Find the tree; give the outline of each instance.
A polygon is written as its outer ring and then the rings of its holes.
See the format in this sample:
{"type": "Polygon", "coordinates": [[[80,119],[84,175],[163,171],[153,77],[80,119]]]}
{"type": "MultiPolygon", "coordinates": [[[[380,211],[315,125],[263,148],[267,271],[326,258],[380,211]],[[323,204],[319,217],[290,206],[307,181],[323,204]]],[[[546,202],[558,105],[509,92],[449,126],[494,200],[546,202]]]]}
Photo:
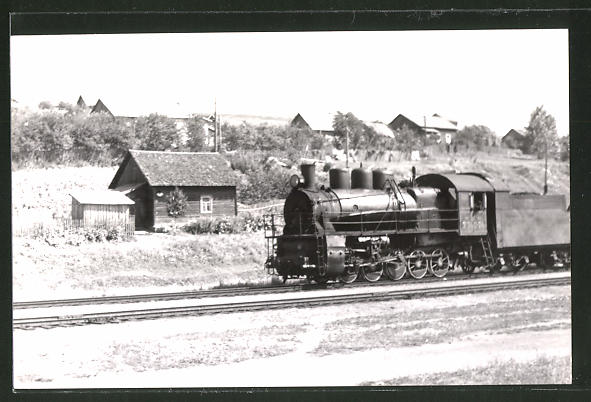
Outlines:
{"type": "Polygon", "coordinates": [[[70,150],[72,146],[71,127],[71,122],[59,113],[54,111],[46,111],[39,113],[30,113],[15,121],[12,130],[12,145],[13,157],[17,160],[32,159],[39,158],[43,160],[51,162],[58,161],[63,156],[64,152],[70,150]]]}
{"type": "Polygon", "coordinates": [[[167,209],[168,215],[176,219],[178,217],[184,215],[187,205],[187,198],[183,191],[176,186],[173,191],[168,194],[166,198],[167,209]]]}
{"type": "Polygon", "coordinates": [[[38,106],[38,108],[43,110],[47,110],[52,108],[52,106],[50,102],[45,100],[46,101],[41,101],[38,106]]]}
{"type": "Polygon", "coordinates": [[[338,111],[333,120],[333,126],[335,134],[335,139],[337,142],[337,146],[343,147],[346,140],[347,132],[349,137],[349,147],[355,149],[363,145],[371,144],[378,134],[370,127],[366,125],[352,113],[349,112],[345,114],[338,111]]]}
{"type": "Polygon", "coordinates": [[[543,106],[539,106],[531,113],[529,125],[525,128],[526,132],[522,152],[530,154],[535,154],[539,159],[543,158],[547,148],[548,155],[555,155],[558,150],[558,139],[556,129],[556,123],[554,117],[546,112],[543,108],[543,106]]]}
{"type": "Polygon", "coordinates": [[[136,120],[135,131],[140,147],[145,150],[164,151],[172,151],[180,145],[180,138],[174,120],[162,115],[153,113],[148,116],[141,116],[136,120]]]}
{"type": "Polygon", "coordinates": [[[413,150],[418,150],[421,146],[424,140],[424,137],[419,137],[418,133],[404,124],[401,129],[397,130],[396,141],[396,148],[404,154],[409,156],[413,150]]]}
{"type": "Polygon", "coordinates": [[[559,156],[561,161],[568,161],[570,158],[570,152],[569,135],[568,135],[561,137],[559,140],[559,144],[560,154],[559,156]]]}
{"type": "Polygon", "coordinates": [[[486,146],[493,146],[496,142],[496,134],[489,128],[482,125],[470,125],[472,126],[467,126],[458,131],[454,140],[458,145],[464,145],[470,148],[474,147],[478,150],[482,150],[486,146]]]}
{"type": "Polygon", "coordinates": [[[209,150],[207,148],[205,130],[207,129],[205,125],[205,121],[199,116],[194,115],[190,117],[187,121],[187,146],[189,150],[193,152],[205,151],[209,150]]]}

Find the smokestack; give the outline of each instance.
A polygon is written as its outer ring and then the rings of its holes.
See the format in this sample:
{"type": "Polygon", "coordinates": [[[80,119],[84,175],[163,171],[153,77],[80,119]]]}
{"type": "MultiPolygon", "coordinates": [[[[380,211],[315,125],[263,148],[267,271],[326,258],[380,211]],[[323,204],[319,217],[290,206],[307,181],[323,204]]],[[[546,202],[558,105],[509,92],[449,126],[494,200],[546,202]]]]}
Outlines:
{"type": "Polygon", "coordinates": [[[304,188],[308,189],[312,188],[316,186],[316,177],[315,164],[302,164],[301,166],[301,170],[304,181],[304,188]]]}

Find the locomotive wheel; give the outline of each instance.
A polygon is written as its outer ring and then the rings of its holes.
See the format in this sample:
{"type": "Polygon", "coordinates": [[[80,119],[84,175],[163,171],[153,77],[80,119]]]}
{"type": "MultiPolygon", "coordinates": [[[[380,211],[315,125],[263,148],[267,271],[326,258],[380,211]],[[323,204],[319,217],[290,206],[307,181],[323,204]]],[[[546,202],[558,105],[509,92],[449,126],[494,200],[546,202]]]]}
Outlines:
{"type": "Polygon", "coordinates": [[[328,278],[319,276],[315,276],[317,277],[313,277],[312,280],[317,284],[321,284],[319,285],[326,284],[328,282],[328,278]]]}
{"type": "Polygon", "coordinates": [[[529,260],[527,256],[523,256],[513,261],[511,265],[514,271],[517,272],[523,271],[528,264],[529,264],[529,260]]]}
{"type": "Polygon", "coordinates": [[[402,279],[404,277],[406,270],[406,261],[403,252],[399,250],[396,250],[393,255],[389,255],[386,257],[390,258],[395,257],[395,260],[384,263],[384,271],[386,275],[390,280],[395,281],[402,279]]]}
{"type": "Polygon", "coordinates": [[[361,268],[362,277],[367,281],[370,282],[377,282],[381,277],[383,273],[383,269],[381,264],[375,264],[375,266],[366,266],[361,268]]]}
{"type": "Polygon", "coordinates": [[[431,252],[428,267],[428,269],[431,274],[439,278],[441,278],[445,276],[449,270],[450,264],[450,258],[448,254],[445,250],[441,249],[436,249],[431,252]]]}
{"type": "Polygon", "coordinates": [[[357,279],[358,275],[358,272],[350,273],[346,272],[339,276],[339,281],[348,284],[353,282],[357,279]]]}
{"type": "Polygon", "coordinates": [[[461,268],[464,273],[468,273],[469,274],[473,273],[476,267],[468,258],[463,258],[461,262],[461,268]]]}
{"type": "Polygon", "coordinates": [[[424,277],[427,271],[428,267],[428,263],[426,255],[422,250],[414,250],[410,255],[407,261],[407,268],[409,273],[412,277],[416,279],[420,279],[424,277]]]}
{"type": "Polygon", "coordinates": [[[358,278],[359,270],[360,270],[358,265],[356,263],[352,271],[349,271],[347,267],[344,272],[338,277],[339,281],[348,284],[353,282],[358,278]]]}

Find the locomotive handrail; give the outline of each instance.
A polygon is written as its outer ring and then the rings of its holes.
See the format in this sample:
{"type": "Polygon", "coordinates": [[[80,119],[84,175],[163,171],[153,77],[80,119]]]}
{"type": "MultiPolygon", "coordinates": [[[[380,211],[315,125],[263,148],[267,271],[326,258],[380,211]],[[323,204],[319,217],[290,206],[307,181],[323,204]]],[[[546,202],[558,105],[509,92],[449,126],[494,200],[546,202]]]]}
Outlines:
{"type": "MultiPolygon", "coordinates": [[[[352,214],[333,212],[322,212],[322,218],[329,220],[336,234],[355,233],[362,233],[366,234],[391,232],[396,233],[441,232],[451,232],[459,230],[458,209],[442,209],[424,208],[415,210],[423,213],[427,216],[418,216],[414,217],[402,216],[405,211],[393,211],[389,210],[379,211],[365,211],[352,214]],[[379,220],[369,218],[365,215],[374,215],[380,213],[392,215],[390,219],[385,219],[386,215],[382,215],[379,220]],[[359,225],[357,229],[347,230],[350,225],[359,225]],[[447,213],[453,213],[452,217],[447,217],[447,213]]],[[[318,235],[318,229],[314,223],[316,215],[312,213],[297,213],[297,226],[283,235],[318,235]]],[[[285,222],[279,223],[275,218],[276,214],[264,215],[265,223],[265,238],[279,237],[280,229],[289,225],[285,222]],[[268,225],[272,231],[270,236],[267,231],[268,225]],[[270,216],[270,226],[266,223],[270,216]]],[[[331,235],[333,232],[326,232],[325,235],[331,235]]]]}

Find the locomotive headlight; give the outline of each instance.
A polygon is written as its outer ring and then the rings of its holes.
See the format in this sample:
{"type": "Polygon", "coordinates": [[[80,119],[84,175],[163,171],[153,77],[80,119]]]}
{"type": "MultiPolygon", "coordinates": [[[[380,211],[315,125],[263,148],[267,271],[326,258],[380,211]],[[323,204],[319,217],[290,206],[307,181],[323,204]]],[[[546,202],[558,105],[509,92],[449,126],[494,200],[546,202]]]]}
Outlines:
{"type": "Polygon", "coordinates": [[[300,179],[298,175],[292,175],[289,180],[289,183],[292,188],[296,188],[299,184],[300,183],[300,179]]]}

